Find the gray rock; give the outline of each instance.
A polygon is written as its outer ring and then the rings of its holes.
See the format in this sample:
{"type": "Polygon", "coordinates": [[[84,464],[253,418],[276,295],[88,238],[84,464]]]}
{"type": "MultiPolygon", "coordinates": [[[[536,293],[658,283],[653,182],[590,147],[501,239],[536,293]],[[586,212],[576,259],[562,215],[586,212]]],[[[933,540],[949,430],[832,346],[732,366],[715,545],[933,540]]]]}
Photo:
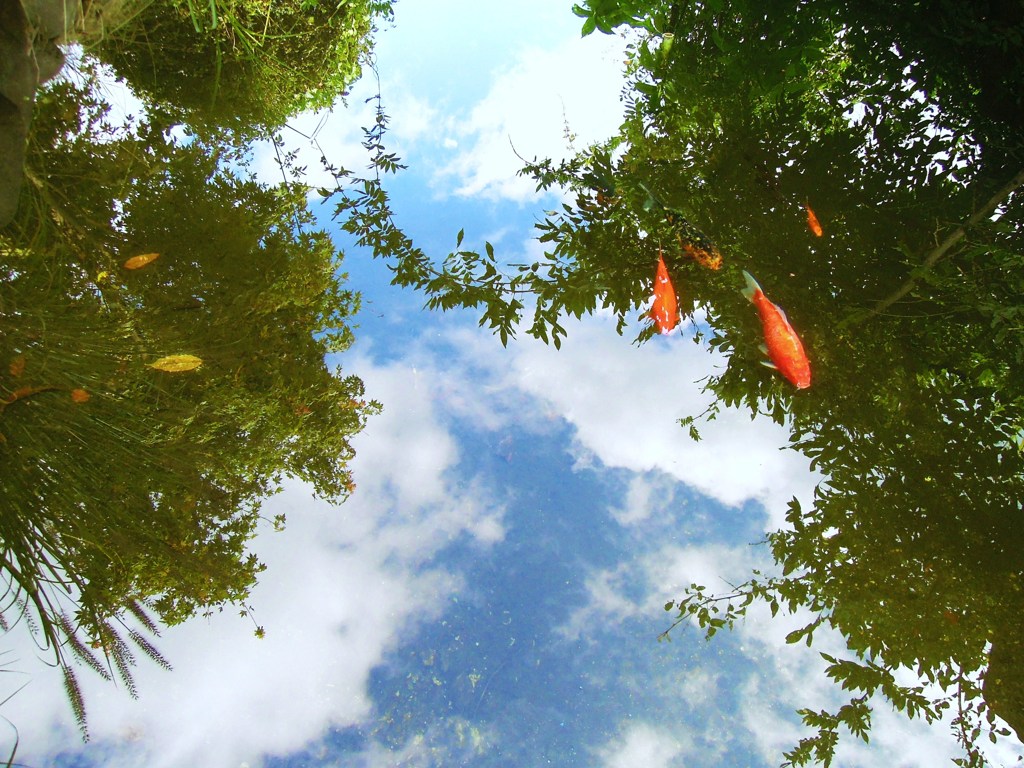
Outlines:
{"type": "Polygon", "coordinates": [[[31,117],[36,89],[59,72],[65,59],[59,45],[73,25],[80,4],[73,0],[0,0],[0,228],[10,222],[16,212],[23,175],[26,140],[31,117]]]}

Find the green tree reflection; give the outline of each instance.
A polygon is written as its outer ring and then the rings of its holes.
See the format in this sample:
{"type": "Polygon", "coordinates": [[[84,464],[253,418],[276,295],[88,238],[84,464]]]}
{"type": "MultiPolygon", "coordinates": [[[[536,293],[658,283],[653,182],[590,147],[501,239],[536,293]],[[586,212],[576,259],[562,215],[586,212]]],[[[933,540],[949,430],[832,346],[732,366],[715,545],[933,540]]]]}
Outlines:
{"type": "Polygon", "coordinates": [[[70,703],[85,736],[85,707],[75,670],[85,666],[108,679],[117,676],[134,696],[132,668],[139,652],[169,667],[153,643],[159,627],[232,606],[248,616],[247,596],[263,566],[248,547],[260,518],[260,503],[290,477],[306,481],[324,498],[343,501],[353,490],[350,441],[380,405],[364,398],[362,381],[329,366],[324,356],[345,350],[353,340],[349,319],[360,301],[340,271],[340,257],[326,232],[315,229],[300,182],[269,186],[256,180],[248,168],[245,139],[304,106],[332,100],[358,73],[373,13],[385,12],[389,3],[353,3],[328,18],[305,2],[270,7],[259,3],[203,4],[213,16],[191,30],[186,3],[151,3],[125,27],[85,47],[116,60],[147,100],[145,115],[117,122],[104,102],[100,65],[87,54],[71,77],[50,83],[36,98],[17,212],[0,230],[0,480],[0,570],[4,584],[0,628],[25,625],[62,670],[70,703]],[[193,49],[181,42],[186,38],[224,66],[223,77],[205,92],[193,89],[193,49]],[[259,12],[266,40],[247,37],[243,52],[222,53],[223,38],[259,12]],[[302,63],[298,42],[332,50],[333,71],[323,80],[302,63]],[[162,359],[192,360],[177,371],[162,359]],[[158,58],[163,68],[151,72],[146,57],[158,58]]]}
{"type": "Polygon", "coordinates": [[[283,125],[289,117],[305,109],[329,107],[360,76],[362,63],[370,49],[375,19],[391,14],[391,0],[351,0],[342,3],[250,0],[205,3],[194,0],[154,0],[137,6],[85,46],[93,54],[108,64],[138,93],[196,127],[225,126],[247,135],[283,125]]]}
{"type": "MultiPolygon", "coordinates": [[[[339,179],[339,211],[348,229],[393,265],[395,282],[425,291],[432,307],[473,306],[504,341],[515,333],[532,302],[526,332],[557,345],[565,332],[558,320],[606,307],[618,314],[620,332],[650,297],[659,251],[663,250],[685,315],[707,312],[711,345],[729,354],[728,368],[706,384],[721,406],[743,406],[789,425],[793,443],[825,475],[810,509],[791,504],[787,528],[768,537],[780,573],[755,575],[730,595],[711,595],[698,585],[666,607],[684,621],[694,617],[710,634],[733,623],[755,599],[790,610],[809,608],[817,618],[789,639],[810,641],[817,626],[830,625],[847,639],[849,658],[829,658],[828,674],[853,696],[835,713],[801,711],[813,733],[786,755],[787,764],[830,763],[841,729],[868,738],[871,694],[878,693],[909,715],[934,719],[949,711],[968,765],[982,765],[981,740],[1005,735],[996,714],[1024,736],[1024,591],[1024,522],[1023,257],[1024,111],[1024,9],[1018,4],[923,3],[893,10],[888,3],[847,3],[840,0],[677,3],[594,1],[576,7],[586,33],[629,25],[634,31],[625,96],[629,112],[618,136],[559,165],[540,159],[524,168],[542,188],[567,187],[576,198],[538,224],[547,257],[533,264],[501,264],[489,243],[483,254],[458,249],[437,265],[395,228],[380,180],[339,179]],[[740,294],[742,269],[753,273],[798,329],[811,357],[815,384],[800,393],[760,365],[758,316],[740,294]],[[723,268],[706,270],[693,255],[718,250],[723,268]],[[919,675],[921,685],[899,685],[893,673],[904,667],[919,675]],[[809,208],[821,223],[820,238],[808,225],[809,208]]],[[[366,142],[386,172],[397,162],[380,144],[386,116],[366,142]]],[[[684,423],[699,438],[699,418],[684,423]]]]}

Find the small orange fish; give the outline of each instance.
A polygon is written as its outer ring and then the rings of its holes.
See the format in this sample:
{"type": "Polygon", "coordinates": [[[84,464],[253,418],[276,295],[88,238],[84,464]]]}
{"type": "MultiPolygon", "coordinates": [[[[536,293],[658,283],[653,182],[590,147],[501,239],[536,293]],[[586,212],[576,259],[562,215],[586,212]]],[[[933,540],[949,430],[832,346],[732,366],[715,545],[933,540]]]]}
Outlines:
{"type": "Polygon", "coordinates": [[[763,327],[765,341],[764,350],[771,361],[768,365],[778,369],[780,373],[798,389],[809,388],[811,381],[811,373],[809,363],[801,342],[788,320],[783,310],[768,299],[758,284],[750,274],[744,271],[746,286],[742,293],[757,307],[763,327]]]}
{"type": "Polygon", "coordinates": [[[679,317],[677,297],[669,276],[663,257],[661,248],[659,246],[659,259],[654,287],[654,302],[650,312],[660,333],[665,334],[669,333],[676,327],[679,317]]]}
{"type": "Polygon", "coordinates": [[[823,231],[818,219],[809,204],[805,202],[804,206],[807,212],[807,216],[808,226],[810,230],[816,237],[823,237],[823,231]]]}

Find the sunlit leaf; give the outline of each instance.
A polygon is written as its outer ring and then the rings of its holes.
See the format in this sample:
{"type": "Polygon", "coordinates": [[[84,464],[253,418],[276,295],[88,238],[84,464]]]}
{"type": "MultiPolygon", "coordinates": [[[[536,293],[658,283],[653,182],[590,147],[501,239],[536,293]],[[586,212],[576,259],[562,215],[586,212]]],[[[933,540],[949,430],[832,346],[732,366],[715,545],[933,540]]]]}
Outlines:
{"type": "Polygon", "coordinates": [[[159,257],[159,253],[148,253],[135,256],[128,259],[123,263],[123,268],[130,270],[135,270],[143,268],[155,260],[159,257]]]}
{"type": "Polygon", "coordinates": [[[166,372],[181,372],[190,371],[195,369],[202,365],[203,361],[199,358],[193,355],[183,354],[164,356],[148,366],[155,369],[166,372]]]}

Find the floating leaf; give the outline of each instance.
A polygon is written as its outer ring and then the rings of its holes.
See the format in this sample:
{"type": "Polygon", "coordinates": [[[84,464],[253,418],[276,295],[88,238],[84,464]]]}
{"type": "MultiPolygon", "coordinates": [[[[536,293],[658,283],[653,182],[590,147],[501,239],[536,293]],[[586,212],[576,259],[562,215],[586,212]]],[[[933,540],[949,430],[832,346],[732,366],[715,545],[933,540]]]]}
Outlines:
{"type": "Polygon", "coordinates": [[[135,256],[128,259],[123,263],[123,268],[130,270],[136,270],[144,267],[159,257],[159,253],[148,253],[135,256]]]}
{"type": "Polygon", "coordinates": [[[0,399],[0,408],[13,404],[15,402],[36,394],[43,392],[55,390],[59,388],[52,386],[23,386],[13,391],[9,397],[5,399],[0,399]]]}
{"type": "Polygon", "coordinates": [[[24,355],[19,355],[9,364],[9,372],[12,377],[17,378],[21,376],[24,371],[26,363],[24,355]]]}
{"type": "Polygon", "coordinates": [[[72,401],[79,404],[87,402],[91,396],[86,390],[80,388],[72,389],[70,394],[72,401]]]}
{"type": "Polygon", "coordinates": [[[109,272],[105,271],[101,271],[97,274],[96,281],[97,284],[101,283],[109,277],[109,272]]]}
{"type": "Polygon", "coordinates": [[[148,365],[154,369],[166,372],[181,372],[193,370],[201,366],[203,361],[199,358],[195,356],[186,354],[177,354],[163,357],[148,365]]]}

